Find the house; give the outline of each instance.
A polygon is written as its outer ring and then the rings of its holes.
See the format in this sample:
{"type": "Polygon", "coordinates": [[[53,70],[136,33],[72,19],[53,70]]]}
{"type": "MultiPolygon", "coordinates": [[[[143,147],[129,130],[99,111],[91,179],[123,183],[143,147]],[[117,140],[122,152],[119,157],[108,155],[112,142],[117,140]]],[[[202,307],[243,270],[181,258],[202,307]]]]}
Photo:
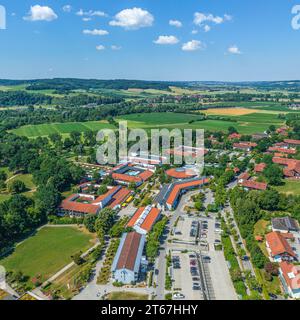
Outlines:
{"type": "Polygon", "coordinates": [[[290,139],[286,139],[283,141],[289,145],[289,146],[293,146],[295,147],[300,146],[300,140],[290,139]]]}
{"type": "Polygon", "coordinates": [[[277,133],[281,135],[286,136],[288,135],[288,128],[286,127],[281,127],[277,129],[276,132],[277,133]]]}
{"type": "Polygon", "coordinates": [[[295,299],[300,299],[300,267],[285,261],[283,261],[279,263],[279,277],[286,293],[291,297],[295,299]]]}
{"type": "Polygon", "coordinates": [[[262,173],[266,167],[266,164],[264,163],[261,163],[257,164],[254,168],[254,172],[257,173],[262,173]]]}
{"type": "Polygon", "coordinates": [[[270,257],[270,260],[275,262],[288,261],[293,261],[297,260],[297,257],[295,253],[285,237],[279,232],[278,231],[268,233],[266,236],[266,247],[270,257]]]}
{"type": "Polygon", "coordinates": [[[123,234],[117,251],[111,268],[112,276],[114,280],[124,284],[129,284],[137,282],[139,278],[140,272],[144,269],[148,262],[143,257],[143,251],[145,243],[145,235],[135,232],[131,232],[129,233],[125,233],[123,234]]]}
{"type": "Polygon", "coordinates": [[[198,179],[200,178],[195,178],[193,179],[189,179],[176,182],[169,184],[163,186],[159,194],[155,197],[154,202],[160,208],[164,210],[167,208],[168,210],[172,210],[176,208],[180,199],[181,195],[189,190],[199,188],[210,181],[206,178],[198,179]]]}
{"type": "Polygon", "coordinates": [[[274,152],[290,155],[294,155],[298,152],[297,151],[296,149],[292,149],[277,147],[270,147],[269,146],[268,151],[273,152],[274,152]]]}
{"type": "Polygon", "coordinates": [[[277,164],[285,166],[284,170],[283,171],[284,176],[288,178],[294,178],[299,179],[300,177],[300,160],[290,159],[277,157],[273,157],[272,161],[277,164]]]}
{"type": "Polygon", "coordinates": [[[237,149],[249,152],[258,145],[256,143],[248,142],[240,142],[238,143],[234,143],[233,146],[234,149],[237,149]]]}
{"type": "Polygon", "coordinates": [[[283,217],[273,218],[271,221],[272,225],[272,229],[273,231],[277,231],[282,233],[299,232],[299,226],[298,222],[294,219],[288,216],[287,217],[283,217]]]}
{"type": "Polygon", "coordinates": [[[126,158],[125,158],[121,160],[125,160],[129,163],[143,167],[148,169],[152,171],[155,171],[157,166],[161,166],[162,165],[164,160],[166,160],[166,157],[164,157],[156,155],[150,155],[147,153],[139,152],[141,153],[132,153],[126,158]]]}
{"type": "Polygon", "coordinates": [[[229,140],[233,140],[238,139],[238,141],[241,137],[241,135],[237,133],[233,133],[229,135],[228,138],[229,140]]]}
{"type": "Polygon", "coordinates": [[[241,186],[248,190],[250,189],[253,190],[266,190],[268,186],[268,184],[267,183],[252,181],[254,180],[246,180],[241,183],[241,186]]]}
{"type": "Polygon", "coordinates": [[[269,135],[265,133],[256,133],[252,135],[252,139],[257,141],[260,140],[264,139],[269,137],[269,135]]]}
{"type": "Polygon", "coordinates": [[[126,227],[130,227],[134,229],[137,232],[142,234],[146,234],[151,231],[152,228],[155,223],[159,220],[161,212],[161,210],[157,208],[150,206],[146,206],[148,207],[142,207],[138,209],[137,210],[133,216],[127,224],[126,227]]]}
{"type": "Polygon", "coordinates": [[[238,178],[238,183],[240,184],[249,179],[250,178],[250,174],[247,172],[243,172],[245,173],[240,174],[238,178]]]}

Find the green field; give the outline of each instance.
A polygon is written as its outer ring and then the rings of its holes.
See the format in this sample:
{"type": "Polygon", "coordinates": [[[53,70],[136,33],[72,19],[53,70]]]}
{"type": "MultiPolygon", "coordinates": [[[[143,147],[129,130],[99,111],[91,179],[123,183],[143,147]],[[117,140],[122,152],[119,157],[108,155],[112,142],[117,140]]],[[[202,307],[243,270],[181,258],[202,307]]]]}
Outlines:
{"type": "Polygon", "coordinates": [[[282,193],[284,193],[288,195],[290,194],[299,196],[300,194],[300,181],[290,180],[284,180],[285,184],[281,186],[276,187],[276,191],[277,190],[282,193]]]}
{"type": "Polygon", "coordinates": [[[54,133],[58,133],[64,135],[71,133],[72,131],[83,132],[90,130],[95,131],[105,128],[114,128],[114,126],[106,122],[102,121],[92,121],[88,122],[84,122],[58,123],[45,124],[35,125],[31,125],[23,126],[19,128],[11,131],[18,135],[25,136],[32,138],[40,136],[48,136],[54,133]]]}
{"type": "MultiPolygon", "coordinates": [[[[272,124],[278,127],[284,124],[283,120],[279,119],[276,113],[256,113],[239,116],[222,116],[223,118],[227,118],[229,120],[208,119],[210,120],[198,121],[201,115],[193,114],[188,114],[167,112],[165,113],[143,113],[126,115],[117,118],[117,121],[128,120],[128,128],[142,128],[146,129],[155,128],[164,128],[171,129],[175,128],[184,129],[188,128],[193,129],[201,129],[214,131],[219,130],[226,132],[229,126],[234,126],[241,134],[250,134],[259,132],[263,132],[272,124]]],[[[68,135],[71,131],[83,132],[89,130],[95,131],[105,128],[116,128],[112,125],[103,121],[88,121],[90,122],[66,123],[59,123],[35,125],[27,125],[11,131],[18,135],[23,135],[32,138],[39,136],[47,136],[53,133],[59,133],[63,135],[68,135]]]]}
{"type": "Polygon", "coordinates": [[[0,261],[0,265],[3,265],[7,271],[20,271],[31,278],[39,274],[42,275],[43,280],[47,279],[56,272],[72,261],[71,256],[72,255],[80,251],[86,251],[91,245],[91,235],[84,233],[73,227],[44,227],[34,235],[18,245],[13,253],[0,261]]]}
{"type": "Polygon", "coordinates": [[[110,300],[148,300],[148,295],[146,294],[141,294],[133,292],[127,292],[123,291],[125,292],[112,292],[108,295],[107,299],[110,300]]]}

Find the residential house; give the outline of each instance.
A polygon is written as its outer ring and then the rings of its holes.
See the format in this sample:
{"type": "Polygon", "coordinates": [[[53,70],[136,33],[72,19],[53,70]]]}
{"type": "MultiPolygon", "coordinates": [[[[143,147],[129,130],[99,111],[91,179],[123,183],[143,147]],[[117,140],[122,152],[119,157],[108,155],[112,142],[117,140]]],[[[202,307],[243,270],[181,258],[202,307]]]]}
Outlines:
{"type": "Polygon", "coordinates": [[[295,299],[300,299],[300,266],[293,265],[293,264],[286,261],[283,261],[279,263],[279,277],[286,293],[291,297],[295,299]]]}

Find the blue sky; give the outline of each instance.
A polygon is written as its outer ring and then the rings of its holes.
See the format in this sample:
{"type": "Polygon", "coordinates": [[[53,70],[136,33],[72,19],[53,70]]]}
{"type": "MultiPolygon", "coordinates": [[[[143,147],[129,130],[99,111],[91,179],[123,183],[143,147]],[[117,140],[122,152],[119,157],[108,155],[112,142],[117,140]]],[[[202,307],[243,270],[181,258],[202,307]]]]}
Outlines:
{"type": "Polygon", "coordinates": [[[0,78],[10,78],[19,79],[53,77],[74,77],[108,79],[124,78],[131,79],[162,80],[209,80],[230,81],[253,80],[281,80],[300,79],[300,30],[294,30],[291,26],[292,15],[291,10],[300,0],[278,0],[274,1],[248,0],[88,0],[39,0],[0,0],[0,4],[6,8],[7,24],[6,30],[0,30],[0,78]]]}

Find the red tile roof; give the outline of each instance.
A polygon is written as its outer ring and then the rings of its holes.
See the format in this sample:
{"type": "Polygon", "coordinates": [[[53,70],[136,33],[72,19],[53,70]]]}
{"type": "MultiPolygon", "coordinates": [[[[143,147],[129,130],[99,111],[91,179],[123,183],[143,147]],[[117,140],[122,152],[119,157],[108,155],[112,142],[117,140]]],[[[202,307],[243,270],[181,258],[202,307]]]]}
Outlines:
{"type": "Polygon", "coordinates": [[[131,232],[126,235],[126,236],[116,267],[118,269],[123,269],[134,270],[134,268],[138,252],[142,235],[136,232],[131,232]]]}
{"type": "Polygon", "coordinates": [[[244,187],[251,189],[262,190],[266,190],[268,185],[267,184],[267,183],[258,182],[250,180],[245,180],[247,181],[243,181],[241,185],[244,187]]]}
{"type": "Polygon", "coordinates": [[[78,212],[86,214],[97,214],[98,211],[100,207],[95,205],[91,204],[82,203],[74,201],[70,201],[69,199],[73,198],[77,195],[73,195],[62,201],[60,208],[69,211],[78,212]]]}
{"type": "Polygon", "coordinates": [[[294,149],[288,149],[277,147],[269,147],[268,151],[275,152],[275,151],[281,153],[291,154],[295,154],[298,152],[294,149]]]}
{"type": "Polygon", "coordinates": [[[116,186],[112,188],[107,191],[106,193],[99,196],[91,203],[95,203],[94,204],[102,202],[103,200],[115,194],[120,188],[120,186],[116,186]]]}
{"type": "Polygon", "coordinates": [[[256,143],[248,142],[238,142],[240,143],[235,143],[234,142],[233,147],[242,149],[249,148],[253,148],[257,146],[257,144],[256,143]]]}
{"type": "Polygon", "coordinates": [[[274,163],[286,166],[286,167],[283,171],[284,175],[287,177],[293,177],[297,174],[300,174],[300,160],[290,159],[285,158],[273,157],[272,161],[274,163]]]}
{"type": "Polygon", "coordinates": [[[167,170],[166,173],[169,176],[178,179],[185,179],[197,176],[197,173],[195,171],[182,168],[174,168],[167,170]]]}
{"type": "Polygon", "coordinates": [[[257,164],[254,169],[254,170],[256,173],[260,173],[263,172],[266,167],[266,164],[264,163],[259,163],[261,164],[257,164]]]}
{"type": "MultiPolygon", "coordinates": [[[[154,224],[158,218],[161,212],[162,211],[157,208],[151,208],[151,209],[148,214],[144,219],[144,221],[138,226],[142,229],[147,231],[147,232],[151,231],[152,228],[154,224]]],[[[139,219],[144,212],[146,208],[147,207],[142,207],[138,209],[130,220],[127,225],[127,227],[134,227],[139,221],[139,219]]]]}
{"type": "Polygon", "coordinates": [[[143,181],[146,181],[153,176],[153,172],[149,170],[145,170],[147,171],[143,171],[140,175],[139,173],[139,176],[143,181]]]}
{"type": "Polygon", "coordinates": [[[238,178],[240,180],[248,180],[250,178],[250,174],[247,172],[243,172],[245,173],[240,174],[238,178]]]}
{"type": "Polygon", "coordinates": [[[237,133],[233,133],[231,134],[230,134],[228,138],[231,140],[234,139],[240,139],[241,137],[241,135],[237,133]]]}
{"type": "Polygon", "coordinates": [[[170,205],[173,205],[179,194],[182,190],[192,187],[195,187],[200,186],[209,182],[209,179],[198,179],[188,182],[184,183],[184,182],[180,184],[176,184],[170,193],[168,198],[166,202],[170,205]]]}
{"type": "Polygon", "coordinates": [[[296,145],[300,145],[300,140],[288,139],[286,139],[283,141],[289,144],[296,145]]]}
{"type": "Polygon", "coordinates": [[[271,253],[273,257],[277,255],[285,254],[286,253],[293,257],[296,257],[296,255],[287,241],[282,235],[280,232],[271,232],[266,235],[266,240],[268,244],[271,251],[271,253]]]}
{"type": "Polygon", "coordinates": [[[125,201],[127,197],[131,194],[131,191],[126,188],[121,188],[113,197],[109,205],[109,208],[113,209],[120,204],[125,201]]]}
{"type": "Polygon", "coordinates": [[[118,180],[126,182],[133,182],[138,183],[143,181],[138,177],[140,176],[132,176],[124,174],[114,173],[113,172],[112,177],[114,180],[118,180]]]}
{"type": "Polygon", "coordinates": [[[300,267],[298,266],[296,266],[291,263],[284,261],[279,263],[279,266],[282,272],[282,274],[288,286],[289,287],[293,290],[297,290],[300,289],[300,267]]]}

